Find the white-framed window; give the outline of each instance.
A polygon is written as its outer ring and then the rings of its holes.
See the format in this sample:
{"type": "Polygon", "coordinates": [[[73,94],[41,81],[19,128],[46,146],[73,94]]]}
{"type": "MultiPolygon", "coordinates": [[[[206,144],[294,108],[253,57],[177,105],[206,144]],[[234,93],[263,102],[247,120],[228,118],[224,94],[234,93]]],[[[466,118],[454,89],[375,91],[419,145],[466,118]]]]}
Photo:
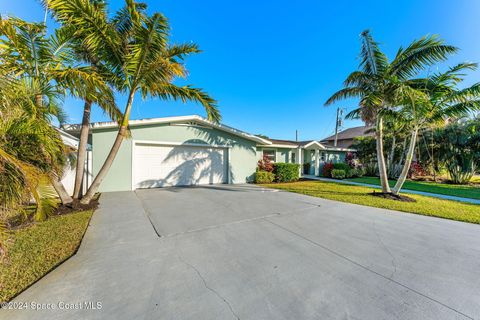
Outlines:
{"type": "Polygon", "coordinates": [[[290,157],[291,163],[296,163],[296,154],[295,152],[291,152],[291,156],[290,157]]]}
{"type": "Polygon", "coordinates": [[[264,148],[263,153],[263,157],[267,157],[271,162],[275,162],[276,160],[276,154],[275,150],[269,149],[265,150],[264,148]]]}
{"type": "Polygon", "coordinates": [[[320,156],[320,160],[323,162],[325,162],[326,158],[326,153],[325,152],[321,152],[320,156]]]}

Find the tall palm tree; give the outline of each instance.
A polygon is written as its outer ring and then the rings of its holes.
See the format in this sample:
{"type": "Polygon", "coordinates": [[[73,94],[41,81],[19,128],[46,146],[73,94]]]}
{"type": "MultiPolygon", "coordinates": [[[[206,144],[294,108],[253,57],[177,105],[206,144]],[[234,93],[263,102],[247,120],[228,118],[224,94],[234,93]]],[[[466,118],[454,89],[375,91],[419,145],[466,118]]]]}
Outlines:
{"type": "Polygon", "coordinates": [[[169,26],[165,17],[158,12],[150,16],[145,13],[146,6],[131,0],[125,0],[125,8],[119,11],[112,20],[108,18],[106,6],[94,6],[90,0],[43,0],[44,4],[53,12],[55,18],[63,24],[71,27],[81,36],[85,35],[83,43],[88,50],[99,53],[99,57],[114,75],[112,82],[120,92],[126,94],[128,98],[119,126],[118,134],[104,163],[81,202],[85,204],[90,202],[109,170],[127,133],[131,110],[136,96],[140,94],[143,98],[152,97],[169,100],[195,101],[203,105],[210,120],[217,121],[221,118],[215,100],[202,90],[188,86],[178,86],[171,83],[178,77],[185,78],[187,74],[183,60],[186,55],[200,52],[196,44],[169,45],[169,26]]]}
{"type": "Polygon", "coordinates": [[[410,129],[410,143],[401,174],[392,190],[393,194],[398,194],[403,186],[409,172],[415,149],[419,131],[426,128],[431,128],[436,125],[445,125],[447,120],[452,117],[462,117],[468,115],[470,111],[480,110],[480,82],[469,87],[462,89],[457,88],[458,84],[464,80],[465,70],[476,70],[478,64],[472,63],[461,63],[442,73],[437,73],[430,77],[425,79],[417,79],[410,81],[409,86],[425,93],[427,99],[421,99],[416,101],[408,99],[402,105],[398,113],[399,115],[398,120],[402,122],[407,123],[410,129]]]}
{"type": "MultiPolygon", "coordinates": [[[[109,87],[98,73],[90,67],[79,65],[71,45],[71,34],[65,29],[56,30],[54,34],[48,38],[45,34],[45,25],[36,23],[29,23],[17,18],[10,17],[0,20],[1,49],[0,54],[0,76],[19,81],[17,82],[29,88],[27,95],[33,95],[35,104],[35,116],[39,118],[55,116],[61,124],[65,117],[61,104],[66,91],[77,97],[87,98],[93,101],[113,101],[113,94],[109,87]]],[[[61,172],[57,170],[50,173],[51,183],[57,192],[63,204],[67,204],[73,201],[60,181],[61,172]]]]}
{"type": "Polygon", "coordinates": [[[378,44],[373,38],[368,30],[361,33],[361,38],[360,69],[351,73],[344,82],[344,88],[332,95],[325,104],[330,105],[338,101],[351,98],[360,98],[359,108],[348,115],[352,117],[361,117],[366,123],[375,123],[377,160],[382,190],[385,194],[391,192],[388,182],[388,178],[384,154],[383,139],[384,115],[399,105],[399,101],[403,100],[405,96],[413,96],[418,93],[407,85],[406,81],[414,77],[428,66],[440,61],[446,60],[448,55],[456,52],[457,48],[447,45],[436,36],[426,36],[414,41],[406,49],[400,48],[397,52],[395,58],[390,62],[386,56],[380,49],[378,44]]]}

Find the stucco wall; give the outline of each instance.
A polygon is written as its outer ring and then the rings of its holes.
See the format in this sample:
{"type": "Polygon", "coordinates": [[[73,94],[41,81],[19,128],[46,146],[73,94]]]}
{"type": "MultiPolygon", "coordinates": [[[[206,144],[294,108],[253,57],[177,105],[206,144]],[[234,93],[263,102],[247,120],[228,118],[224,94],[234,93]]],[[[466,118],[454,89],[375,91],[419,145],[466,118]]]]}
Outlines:
{"type": "MultiPolygon", "coordinates": [[[[160,142],[167,142],[191,144],[220,145],[225,145],[229,146],[230,169],[231,179],[232,183],[244,183],[252,180],[255,171],[257,159],[256,148],[256,143],[252,141],[215,129],[207,128],[199,126],[171,125],[155,125],[132,127],[131,130],[132,138],[124,141],[114,162],[107,176],[100,187],[100,191],[104,192],[113,191],[123,191],[131,189],[132,181],[132,139],[137,140],[144,140],[160,142]]],[[[95,129],[92,134],[93,162],[93,174],[97,174],[106,157],[115,138],[117,131],[114,127],[107,129],[95,129]]]]}
{"type": "Polygon", "coordinates": [[[263,158],[263,150],[275,150],[276,158],[276,162],[289,163],[291,162],[291,154],[292,152],[296,152],[296,149],[279,148],[271,147],[258,147],[257,150],[257,161],[263,158]]]}

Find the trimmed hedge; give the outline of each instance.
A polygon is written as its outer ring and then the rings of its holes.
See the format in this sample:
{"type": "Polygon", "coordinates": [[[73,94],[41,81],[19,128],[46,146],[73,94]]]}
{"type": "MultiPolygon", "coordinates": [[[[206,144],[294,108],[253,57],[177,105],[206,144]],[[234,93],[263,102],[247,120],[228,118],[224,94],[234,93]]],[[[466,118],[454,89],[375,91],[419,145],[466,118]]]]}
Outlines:
{"type": "Polygon", "coordinates": [[[257,171],[255,175],[255,182],[258,183],[271,183],[275,180],[275,176],[274,173],[265,171],[257,171]]]}
{"type": "Polygon", "coordinates": [[[275,163],[273,172],[275,175],[275,181],[278,182],[288,182],[297,181],[299,178],[299,174],[300,166],[299,164],[289,163],[275,163]]]}
{"type": "Polygon", "coordinates": [[[333,169],[331,173],[332,174],[332,178],[337,179],[344,179],[346,176],[346,171],[341,169],[333,169]]]}

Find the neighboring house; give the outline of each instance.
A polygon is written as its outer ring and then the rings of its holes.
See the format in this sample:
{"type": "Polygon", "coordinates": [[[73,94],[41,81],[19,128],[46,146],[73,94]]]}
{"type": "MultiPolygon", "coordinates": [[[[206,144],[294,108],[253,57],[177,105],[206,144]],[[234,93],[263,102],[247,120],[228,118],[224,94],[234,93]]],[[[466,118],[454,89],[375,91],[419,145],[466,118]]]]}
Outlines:
{"type": "MultiPolygon", "coordinates": [[[[360,126],[351,128],[338,132],[337,147],[344,148],[350,148],[352,145],[356,137],[374,136],[374,132],[370,129],[374,128],[370,126],[360,126]]],[[[333,146],[335,141],[335,135],[325,138],[320,142],[333,146]]]]}
{"type": "MultiPolygon", "coordinates": [[[[299,142],[267,139],[259,137],[225,125],[213,123],[197,115],[137,120],[131,120],[129,124],[131,138],[124,141],[105,179],[100,187],[100,191],[120,191],[169,186],[251,182],[254,178],[258,160],[266,155],[276,162],[311,163],[311,174],[319,174],[322,163],[326,161],[343,161],[347,149],[328,147],[316,141],[299,142]]],[[[97,174],[109,152],[118,130],[117,124],[113,122],[92,123],[89,138],[92,147],[93,175],[97,174]]],[[[79,135],[80,125],[68,125],[63,128],[75,137],[79,135]]]]}
{"type": "MultiPolygon", "coordinates": [[[[78,149],[79,139],[76,137],[60,129],[56,128],[60,135],[64,144],[71,150],[71,157],[69,157],[68,162],[65,168],[61,181],[65,188],[67,192],[71,195],[73,195],[75,179],[76,172],[75,167],[76,165],[74,160],[76,156],[76,152],[78,149]]],[[[92,182],[92,152],[87,150],[87,156],[86,156],[84,176],[82,183],[82,192],[85,193],[87,188],[92,182]]]]}

